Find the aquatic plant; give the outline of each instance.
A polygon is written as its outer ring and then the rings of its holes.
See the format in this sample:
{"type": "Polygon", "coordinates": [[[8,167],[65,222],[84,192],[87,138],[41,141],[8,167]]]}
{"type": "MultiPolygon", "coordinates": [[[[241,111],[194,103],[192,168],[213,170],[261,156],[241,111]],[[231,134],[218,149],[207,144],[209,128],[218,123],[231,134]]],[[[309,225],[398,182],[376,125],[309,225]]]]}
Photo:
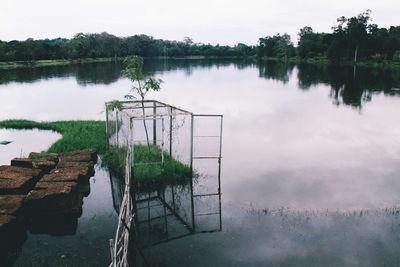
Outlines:
{"type": "Polygon", "coordinates": [[[11,143],[13,141],[0,141],[0,145],[6,145],[11,143]]]}

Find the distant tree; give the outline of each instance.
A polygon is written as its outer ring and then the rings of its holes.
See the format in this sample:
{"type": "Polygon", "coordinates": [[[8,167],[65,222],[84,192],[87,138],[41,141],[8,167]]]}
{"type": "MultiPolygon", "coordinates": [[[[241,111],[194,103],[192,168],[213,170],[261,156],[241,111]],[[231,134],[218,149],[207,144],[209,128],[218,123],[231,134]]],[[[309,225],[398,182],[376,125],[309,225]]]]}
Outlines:
{"type": "Polygon", "coordinates": [[[293,47],[290,36],[286,33],[281,36],[279,34],[275,36],[276,40],[274,48],[274,52],[276,56],[287,59],[289,57],[290,53],[290,48],[293,47]]]}
{"type": "Polygon", "coordinates": [[[268,36],[264,38],[259,38],[259,44],[257,48],[257,56],[260,58],[265,56],[268,57],[276,57],[285,58],[289,57],[292,53],[293,49],[293,45],[290,40],[290,35],[286,34],[281,35],[279,34],[272,36],[273,37],[268,36]]]}
{"type": "Polygon", "coordinates": [[[349,46],[354,52],[354,62],[357,62],[358,51],[360,46],[363,45],[367,38],[368,23],[370,19],[370,14],[371,10],[367,10],[355,17],[352,17],[348,19],[343,16],[337,19],[337,22],[339,22],[339,25],[333,28],[335,33],[339,33],[343,32],[345,36],[347,42],[349,46]]]}
{"type": "Polygon", "coordinates": [[[89,52],[90,44],[88,37],[84,34],[82,33],[77,33],[72,40],[72,57],[75,58],[83,58],[88,57],[89,52]]]}
{"type": "Polygon", "coordinates": [[[191,45],[193,44],[193,39],[189,37],[184,37],[184,42],[185,44],[190,46],[191,45]]]}
{"type": "Polygon", "coordinates": [[[325,37],[326,34],[322,33],[314,33],[312,28],[306,26],[301,29],[298,35],[299,37],[298,48],[298,52],[299,56],[303,58],[310,57],[321,56],[325,53],[327,49],[327,45],[325,43],[326,38],[325,37]]]}

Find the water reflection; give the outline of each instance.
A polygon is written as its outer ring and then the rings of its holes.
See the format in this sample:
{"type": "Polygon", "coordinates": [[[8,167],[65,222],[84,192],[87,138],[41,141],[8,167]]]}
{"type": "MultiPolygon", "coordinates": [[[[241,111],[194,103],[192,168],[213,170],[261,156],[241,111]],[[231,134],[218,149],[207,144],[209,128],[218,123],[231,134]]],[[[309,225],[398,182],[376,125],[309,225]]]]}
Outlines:
{"type": "MultiPolygon", "coordinates": [[[[286,85],[295,73],[297,74],[298,88],[304,90],[308,90],[312,87],[321,84],[328,84],[331,88],[330,96],[335,105],[348,105],[360,108],[367,102],[371,101],[374,93],[382,92],[386,95],[400,95],[400,71],[380,68],[357,67],[328,65],[298,64],[287,62],[273,61],[253,62],[252,60],[214,59],[146,59],[144,67],[144,72],[150,75],[154,75],[179,70],[183,70],[186,76],[192,75],[195,70],[227,67],[232,66],[239,70],[257,66],[259,77],[282,82],[286,85]]],[[[22,68],[6,70],[0,70],[0,84],[7,84],[12,82],[27,83],[54,78],[61,78],[74,77],[80,86],[85,86],[89,84],[101,84],[108,85],[117,82],[121,77],[121,72],[123,65],[121,61],[85,64],[77,64],[62,66],[54,66],[31,68],[22,68]]]]}
{"type": "Polygon", "coordinates": [[[276,80],[287,83],[292,75],[295,68],[297,69],[298,87],[303,90],[308,90],[312,87],[322,84],[328,84],[331,88],[330,97],[332,98],[335,105],[339,105],[343,104],[361,108],[365,102],[370,102],[374,93],[382,92],[386,95],[400,95],[400,71],[378,68],[356,67],[328,65],[324,66],[304,63],[298,64],[284,62],[270,61],[258,63],[259,72],[259,76],[268,79],[276,80]]]}
{"type": "Polygon", "coordinates": [[[0,70],[0,84],[7,84],[11,82],[24,83],[31,83],[39,80],[55,78],[60,78],[75,77],[78,84],[82,85],[91,84],[110,84],[120,79],[122,67],[120,63],[110,62],[105,62],[103,63],[98,63],[78,64],[55,66],[28,68],[21,68],[5,70],[0,70]]]}
{"type": "Polygon", "coordinates": [[[270,209],[258,209],[251,207],[240,209],[233,203],[224,205],[224,229],[211,234],[187,234],[191,231],[186,229],[179,220],[175,219],[172,214],[166,224],[163,214],[169,215],[168,210],[164,213],[165,206],[153,199],[149,203],[142,203],[143,213],[141,217],[142,228],[139,234],[142,240],[149,242],[147,247],[143,247],[140,252],[135,251],[135,259],[139,266],[272,266],[397,266],[399,259],[398,251],[400,247],[399,237],[400,231],[399,220],[400,213],[398,207],[382,209],[359,209],[333,212],[329,211],[299,210],[293,210],[284,208],[270,209]],[[180,233],[182,237],[166,239],[171,232],[180,233]],[[148,219],[148,208],[150,204],[150,219],[148,219]]]}
{"type": "MultiPolygon", "coordinates": [[[[194,234],[218,232],[222,232],[221,194],[218,188],[198,195],[194,194],[195,188],[192,187],[191,182],[187,180],[186,184],[174,185],[169,185],[145,192],[134,191],[135,200],[134,217],[135,218],[134,229],[130,231],[131,244],[129,250],[129,257],[131,262],[134,262],[134,266],[155,266],[160,259],[150,256],[152,252],[153,248],[161,244],[185,238],[194,234]]],[[[120,202],[123,196],[123,190],[124,186],[120,179],[111,178],[113,202],[118,214],[120,202]]],[[[196,187],[198,183],[192,185],[196,187]]]]}
{"type": "Polygon", "coordinates": [[[288,82],[292,74],[295,64],[293,63],[288,62],[272,61],[265,61],[263,62],[258,62],[259,76],[264,78],[269,79],[280,81],[284,83],[288,82]]]}
{"type": "MultiPolygon", "coordinates": [[[[21,68],[4,70],[0,70],[0,84],[7,84],[12,82],[23,83],[31,83],[40,80],[45,80],[53,78],[60,78],[75,77],[78,84],[82,86],[89,84],[110,84],[116,82],[121,76],[121,72],[124,67],[122,61],[111,62],[106,62],[52,66],[28,68],[21,68]]],[[[150,75],[160,72],[166,71],[185,70],[186,75],[190,76],[195,69],[210,69],[213,67],[226,67],[233,64],[239,69],[245,68],[252,64],[250,60],[218,59],[171,59],[167,60],[151,59],[146,59],[146,63],[144,66],[144,72],[150,75]]]]}
{"type": "Polygon", "coordinates": [[[344,66],[322,66],[307,64],[298,64],[298,73],[299,87],[302,89],[307,90],[311,87],[323,83],[331,85],[331,91],[330,95],[333,99],[333,103],[337,105],[343,104],[361,108],[364,103],[371,101],[374,93],[382,92],[386,95],[400,95],[400,70],[390,70],[379,68],[354,67],[344,66]]]}

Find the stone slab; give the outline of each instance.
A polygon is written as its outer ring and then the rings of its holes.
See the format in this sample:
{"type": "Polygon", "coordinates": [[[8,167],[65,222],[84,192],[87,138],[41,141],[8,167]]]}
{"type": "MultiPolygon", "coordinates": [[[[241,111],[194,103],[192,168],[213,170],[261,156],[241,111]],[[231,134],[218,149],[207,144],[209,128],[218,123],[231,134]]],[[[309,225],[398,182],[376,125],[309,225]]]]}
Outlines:
{"type": "Polygon", "coordinates": [[[42,171],[38,169],[30,168],[25,168],[14,166],[2,165],[4,166],[0,166],[0,177],[1,179],[1,175],[5,173],[19,173],[33,176],[37,177],[41,175],[42,173],[42,171]]]}
{"type": "Polygon", "coordinates": [[[32,159],[24,158],[15,158],[11,160],[11,166],[21,167],[28,168],[33,168],[32,161],[32,159]]]}
{"type": "Polygon", "coordinates": [[[17,222],[16,217],[11,215],[0,215],[0,229],[4,231],[11,226],[17,222]]]}
{"type": "Polygon", "coordinates": [[[38,161],[34,161],[32,164],[34,168],[40,169],[44,171],[44,172],[48,172],[56,167],[57,163],[58,162],[45,160],[40,160],[38,161]]]}
{"type": "Polygon", "coordinates": [[[94,168],[94,163],[93,161],[85,162],[74,161],[70,161],[63,159],[61,159],[57,166],[57,168],[75,167],[86,166],[89,168],[94,168]]]}
{"type": "Polygon", "coordinates": [[[13,194],[25,194],[34,186],[34,182],[35,182],[32,176],[27,177],[20,174],[19,175],[18,177],[17,174],[14,178],[10,179],[4,178],[0,178],[0,194],[4,194],[8,195],[13,194]]]}
{"type": "Polygon", "coordinates": [[[33,187],[35,183],[39,178],[42,173],[42,170],[26,168],[13,166],[0,166],[0,194],[26,194],[33,187]]]}
{"type": "Polygon", "coordinates": [[[0,195],[0,215],[14,215],[19,214],[23,207],[23,204],[26,196],[24,195],[0,195]]]}
{"type": "Polygon", "coordinates": [[[89,169],[87,166],[83,165],[84,166],[75,167],[59,168],[53,169],[50,173],[50,174],[44,176],[41,180],[41,181],[46,182],[66,182],[70,181],[82,183],[88,183],[89,177],[93,175],[92,173],[92,169],[89,169]]]}
{"type": "Polygon", "coordinates": [[[46,214],[82,214],[82,201],[83,197],[81,193],[77,190],[78,185],[77,183],[69,182],[61,183],[63,182],[45,182],[39,181],[33,190],[28,193],[26,200],[26,206],[28,211],[32,214],[36,215],[41,213],[46,214]]]}
{"type": "Polygon", "coordinates": [[[71,152],[64,154],[63,157],[69,159],[69,161],[92,161],[97,162],[97,153],[95,149],[86,149],[88,150],[83,150],[71,152]]]}

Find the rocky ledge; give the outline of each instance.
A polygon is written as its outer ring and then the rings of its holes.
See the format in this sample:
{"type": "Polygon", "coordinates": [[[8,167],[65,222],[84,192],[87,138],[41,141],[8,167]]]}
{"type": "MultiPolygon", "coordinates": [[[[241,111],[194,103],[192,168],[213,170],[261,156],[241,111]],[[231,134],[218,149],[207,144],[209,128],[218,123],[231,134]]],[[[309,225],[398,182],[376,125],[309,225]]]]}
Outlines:
{"type": "Polygon", "coordinates": [[[95,150],[82,150],[61,155],[50,153],[31,153],[28,158],[16,158],[11,160],[11,166],[0,166],[0,251],[6,247],[10,248],[10,243],[17,236],[26,236],[26,228],[35,233],[46,233],[47,229],[52,230],[48,233],[53,235],[54,221],[62,217],[64,221],[72,221],[67,228],[67,234],[73,234],[76,228],[78,218],[82,212],[83,197],[89,195],[90,191],[89,179],[94,175],[94,165],[97,160],[97,154],[95,150]]]}

